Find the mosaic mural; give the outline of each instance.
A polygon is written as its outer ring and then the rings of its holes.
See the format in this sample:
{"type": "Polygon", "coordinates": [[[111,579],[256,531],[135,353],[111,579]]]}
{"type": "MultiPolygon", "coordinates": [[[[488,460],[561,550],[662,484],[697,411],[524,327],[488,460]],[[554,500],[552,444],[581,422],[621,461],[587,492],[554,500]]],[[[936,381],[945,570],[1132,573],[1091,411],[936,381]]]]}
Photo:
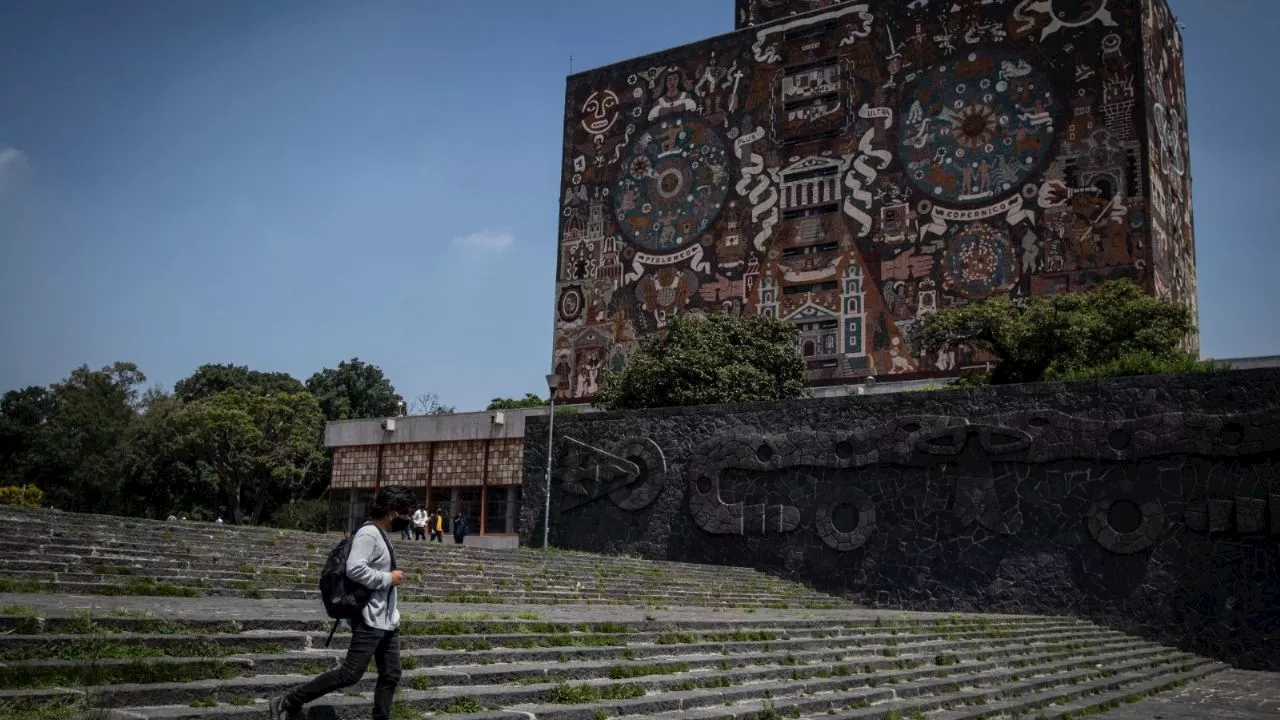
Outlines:
{"type": "Polygon", "coordinates": [[[1143,41],[1146,73],[1147,135],[1150,141],[1147,151],[1151,201],[1152,284],[1156,295],[1197,308],[1197,292],[1191,198],[1191,177],[1189,163],[1189,144],[1186,111],[1186,91],[1181,37],[1168,7],[1161,1],[1143,0],[1143,41]]]}
{"type": "MultiPolygon", "coordinates": [[[[735,27],[740,29],[770,22],[794,15],[831,7],[850,0],[736,0],[735,27]]],[[[913,0],[918,4],[920,0],[913,0]]]]}
{"type": "Polygon", "coordinates": [[[560,397],[579,401],[594,395],[605,371],[620,368],[643,336],[661,330],[676,312],[769,314],[797,325],[812,384],[848,383],[870,375],[923,376],[947,373],[989,359],[966,352],[921,353],[918,337],[924,318],[936,310],[1004,293],[1019,297],[1086,290],[1119,275],[1194,307],[1195,282],[1182,72],[1177,32],[1161,0],[951,0],[871,4],[854,0],[738,0],[739,32],[568,78],[553,370],[561,377],[560,397]]]}

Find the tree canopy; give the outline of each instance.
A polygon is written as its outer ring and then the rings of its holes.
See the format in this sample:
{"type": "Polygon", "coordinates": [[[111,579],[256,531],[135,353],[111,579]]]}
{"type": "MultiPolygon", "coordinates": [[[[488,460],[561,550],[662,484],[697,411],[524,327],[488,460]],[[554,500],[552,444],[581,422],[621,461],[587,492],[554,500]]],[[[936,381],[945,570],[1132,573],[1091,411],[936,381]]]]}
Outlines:
{"type": "Polygon", "coordinates": [[[233,388],[188,406],[180,420],[183,432],[178,444],[191,460],[210,468],[227,503],[230,522],[244,520],[243,503],[248,500],[254,507],[247,518],[258,523],[266,507],[305,498],[309,470],[322,461],[321,440],[324,422],[317,400],[307,392],[254,395],[233,388]]]}
{"type": "Polygon", "coordinates": [[[398,416],[403,400],[379,367],[362,361],[356,358],[340,362],[337,368],[326,368],[312,375],[306,382],[306,388],[318,401],[326,420],[335,420],[398,416]]]}
{"type": "Polygon", "coordinates": [[[250,369],[246,366],[230,364],[206,364],[201,366],[190,376],[175,383],[173,395],[179,399],[188,402],[208,398],[225,390],[236,389],[249,394],[271,394],[277,392],[293,393],[305,390],[304,384],[287,373],[277,372],[262,372],[250,369]]]}
{"type": "Polygon", "coordinates": [[[1002,296],[957,308],[941,310],[929,316],[921,331],[922,346],[929,352],[964,347],[985,351],[1000,360],[988,377],[980,379],[996,384],[1123,375],[1180,372],[1211,368],[1183,349],[1184,342],[1196,328],[1187,308],[1147,295],[1128,279],[1110,280],[1088,294],[1062,294],[1016,302],[1002,296]]]}
{"type": "Polygon", "coordinates": [[[608,373],[595,399],[596,405],[608,409],[628,409],[758,401],[794,398],[802,395],[805,389],[806,365],[797,352],[797,330],[793,325],[767,317],[714,314],[708,316],[678,315],[668,321],[665,332],[646,337],[620,371],[608,373]]]}
{"type": "Polygon", "coordinates": [[[511,398],[493,398],[485,410],[506,410],[543,407],[549,405],[549,400],[544,400],[534,393],[526,393],[524,397],[519,399],[511,398]]]}
{"type": "MultiPolygon", "coordinates": [[[[99,370],[80,366],[59,383],[12,390],[0,397],[0,488],[19,488],[0,498],[2,502],[11,495],[29,502],[44,493],[43,502],[65,510],[157,517],[172,514],[207,520],[220,515],[229,523],[259,523],[269,520],[284,527],[323,529],[325,503],[320,498],[329,480],[329,458],[322,445],[325,405],[338,418],[391,416],[399,412],[400,398],[378,368],[355,359],[312,375],[310,388],[286,373],[259,371],[233,364],[205,364],[175,384],[173,393],[145,386],[146,378],[133,363],[119,362],[99,370]]],[[[453,412],[429,392],[434,412],[453,412]]]]}

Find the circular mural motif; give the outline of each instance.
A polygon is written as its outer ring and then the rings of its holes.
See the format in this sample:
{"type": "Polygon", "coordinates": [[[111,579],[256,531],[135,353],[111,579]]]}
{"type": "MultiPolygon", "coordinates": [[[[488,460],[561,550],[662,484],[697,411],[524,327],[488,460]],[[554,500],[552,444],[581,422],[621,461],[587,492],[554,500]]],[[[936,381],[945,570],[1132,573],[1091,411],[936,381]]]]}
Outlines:
{"type": "Polygon", "coordinates": [[[678,115],[665,118],[637,136],[631,145],[620,171],[620,178],[613,196],[618,223],[635,244],[649,251],[664,252],[678,249],[691,242],[714,220],[723,204],[728,190],[728,159],[723,141],[709,126],[693,116],[678,115]]]}
{"type": "Polygon", "coordinates": [[[847,552],[862,547],[876,530],[876,516],[874,504],[866,493],[856,488],[851,488],[844,491],[844,502],[826,502],[818,509],[815,528],[825,544],[838,551],[847,552]],[[836,518],[840,511],[843,506],[849,506],[856,521],[852,527],[840,528],[836,518]]]}
{"type": "Polygon", "coordinates": [[[580,286],[574,285],[563,288],[558,303],[558,313],[561,321],[567,323],[576,321],[581,315],[585,306],[584,297],[580,286]]]}
{"type": "Polygon", "coordinates": [[[1124,555],[1134,554],[1148,549],[1156,543],[1164,528],[1164,514],[1162,505],[1158,499],[1140,503],[1129,499],[1103,498],[1092,505],[1087,516],[1087,523],[1090,534],[1102,547],[1114,553],[1124,555]],[[1117,504],[1123,508],[1119,513],[1117,504]],[[1122,523],[1120,527],[1116,526],[1117,521],[1122,523]]]}
{"type": "Polygon", "coordinates": [[[946,289],[972,299],[978,299],[1011,288],[1016,280],[1016,257],[1006,234],[996,228],[980,223],[972,223],[959,231],[947,244],[944,271],[946,289]]]}
{"type": "Polygon", "coordinates": [[[906,96],[898,156],[912,182],[931,199],[946,204],[963,206],[990,202],[1015,189],[1043,163],[1051,148],[1054,132],[1055,98],[1047,76],[1016,55],[1000,51],[964,53],[929,72],[906,96]]]}

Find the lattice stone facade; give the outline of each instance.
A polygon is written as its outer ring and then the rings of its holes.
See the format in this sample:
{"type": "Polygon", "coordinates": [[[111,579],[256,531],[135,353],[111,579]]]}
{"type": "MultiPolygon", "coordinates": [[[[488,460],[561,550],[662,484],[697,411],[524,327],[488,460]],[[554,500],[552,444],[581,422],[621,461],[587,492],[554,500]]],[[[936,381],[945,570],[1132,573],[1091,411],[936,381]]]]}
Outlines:
{"type": "Polygon", "coordinates": [[[378,463],[378,448],[375,446],[335,447],[332,462],[331,489],[348,489],[366,487],[372,487],[376,478],[378,463]]]}
{"type": "Polygon", "coordinates": [[[489,486],[508,485],[518,485],[522,484],[523,466],[523,439],[504,439],[492,441],[489,449],[488,462],[488,475],[486,482],[489,486]]]}
{"type": "Polygon", "coordinates": [[[502,439],[427,443],[388,444],[381,446],[334,447],[332,489],[372,488],[378,485],[401,484],[413,487],[425,487],[429,484],[434,488],[492,485],[520,485],[522,481],[523,443],[522,439],[502,439]],[[382,478],[378,479],[378,447],[382,447],[382,478]]]}

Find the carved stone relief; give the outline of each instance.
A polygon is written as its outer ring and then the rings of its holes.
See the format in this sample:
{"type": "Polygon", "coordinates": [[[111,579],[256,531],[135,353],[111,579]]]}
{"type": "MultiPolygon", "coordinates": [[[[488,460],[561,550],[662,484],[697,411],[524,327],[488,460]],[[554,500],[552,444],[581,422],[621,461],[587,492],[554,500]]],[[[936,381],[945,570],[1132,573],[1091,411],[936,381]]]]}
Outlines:
{"type": "Polygon", "coordinates": [[[1105,498],[1094,503],[1089,513],[1087,521],[1090,534],[1097,543],[1107,550],[1120,555],[1128,555],[1145,551],[1155,544],[1164,528],[1164,512],[1159,500],[1150,500],[1139,505],[1130,500],[1105,498]]]}
{"type": "MultiPolygon", "coordinates": [[[[699,563],[746,565],[806,582],[865,606],[949,612],[1001,612],[1083,616],[1123,626],[1165,644],[1255,669],[1280,669],[1280,625],[1266,620],[1280,589],[1280,370],[1251,371],[991,388],[985,390],[586,415],[557,422],[552,512],[565,515],[550,527],[557,546],[699,563]]],[[[526,450],[526,478],[539,489],[546,466],[546,424],[534,421],[526,450]]],[[[521,532],[536,544],[544,497],[531,491],[523,499],[521,532]]]]}
{"type": "Polygon", "coordinates": [[[652,503],[665,487],[667,476],[666,459],[660,447],[652,439],[626,436],[605,449],[592,446],[573,437],[563,437],[560,444],[566,452],[562,462],[558,464],[556,475],[560,480],[564,491],[579,498],[576,502],[562,509],[562,512],[572,511],[606,497],[624,510],[640,510],[652,503]]]}
{"type": "MultiPolygon", "coordinates": [[[[960,417],[927,415],[903,416],[872,430],[853,433],[806,432],[766,435],[735,431],[701,442],[688,466],[690,509],[697,526],[710,534],[755,535],[792,532],[802,525],[801,510],[793,505],[722,501],[722,473],[732,470],[758,475],[772,471],[812,469],[854,469],[880,464],[911,466],[949,461],[944,471],[953,478],[950,512],[962,529],[976,525],[1000,536],[1016,535],[1025,522],[1018,489],[1032,465],[1067,460],[1131,460],[1190,451],[1208,454],[1235,455],[1280,447],[1280,428],[1272,411],[1220,417],[1190,413],[1169,413],[1128,420],[1100,421],[1042,410],[996,415],[971,421],[960,417]]],[[[1095,542],[1121,556],[1150,549],[1166,526],[1161,502],[1116,496],[1097,501],[1084,519],[1095,542]],[[1132,528],[1121,521],[1131,515],[1132,528]]],[[[846,552],[863,546],[876,529],[876,510],[870,496],[856,486],[833,485],[812,519],[819,537],[831,548],[846,552]],[[845,504],[856,507],[857,523],[849,529],[839,530],[832,519],[837,508],[845,504]]],[[[1265,532],[1264,502],[1239,497],[1233,507],[1231,501],[1210,500],[1204,513],[1189,512],[1188,523],[1193,529],[1224,530],[1235,507],[1238,526],[1248,532],[1265,532]]]]}

